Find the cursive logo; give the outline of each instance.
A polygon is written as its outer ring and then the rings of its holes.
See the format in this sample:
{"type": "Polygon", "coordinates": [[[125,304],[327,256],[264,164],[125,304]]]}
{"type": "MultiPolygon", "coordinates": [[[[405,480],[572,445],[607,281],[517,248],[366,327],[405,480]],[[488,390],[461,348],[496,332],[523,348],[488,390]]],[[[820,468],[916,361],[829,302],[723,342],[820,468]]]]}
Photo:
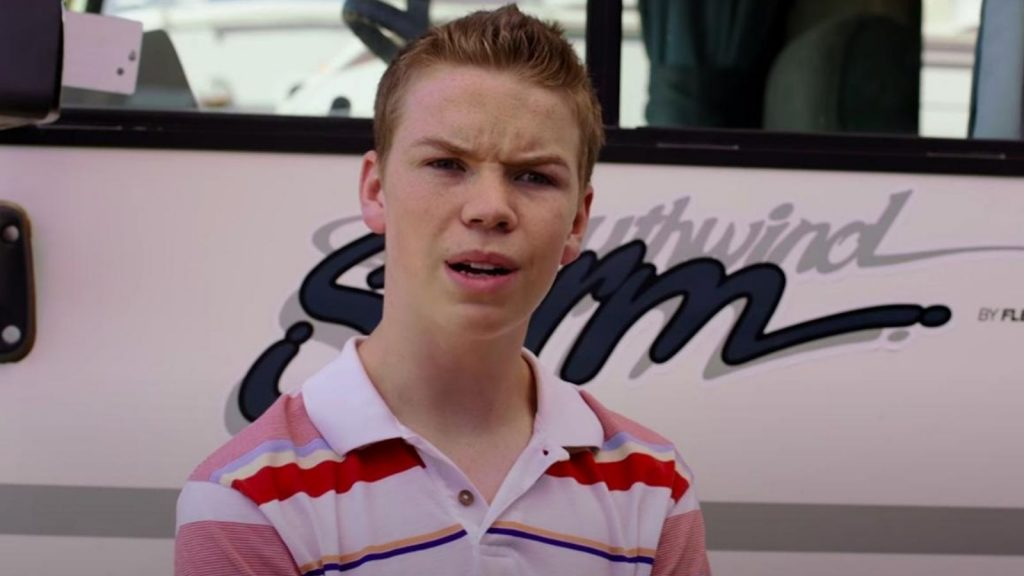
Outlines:
{"type": "MultiPolygon", "coordinates": [[[[626,332],[652,309],[668,310],[668,317],[647,351],[648,362],[665,363],[677,354],[721,311],[732,306],[739,311],[717,357],[710,360],[705,377],[711,379],[760,360],[784,355],[816,342],[844,342],[837,336],[856,335],[879,338],[883,329],[936,328],[948,323],[953,314],[946,305],[903,302],[845,310],[772,330],[767,329],[785,293],[788,267],[790,274],[831,274],[848,267],[876,268],[965,253],[989,251],[1024,251],[1024,246],[980,246],[901,253],[882,253],[883,241],[911,197],[910,190],[892,194],[876,222],[853,221],[840,225],[794,218],[795,205],[784,202],[771,210],[766,219],[748,223],[742,235],[740,225],[710,218],[699,221],[684,218],[691,201],[688,196],[653,208],[644,216],[623,216],[611,223],[602,216],[594,217],[583,255],[558,273],[552,288],[531,319],[525,345],[539,355],[559,325],[584,302],[596,303],[596,308],[576,335],[560,367],[560,377],[580,385],[592,381],[601,371],[626,332]],[[599,230],[609,231],[601,248],[591,247],[599,230]],[[667,260],[662,272],[652,261],[667,260]]],[[[324,325],[344,326],[360,333],[369,333],[379,323],[383,307],[384,267],[380,260],[385,238],[368,233],[336,249],[330,249],[329,235],[359,218],[346,218],[324,226],[313,239],[328,254],[304,279],[297,295],[303,313],[324,325]],[[337,282],[365,269],[365,288],[337,282]]],[[[239,405],[245,418],[253,420],[279,396],[278,383],[285,368],[317,330],[310,321],[291,322],[283,339],[271,345],[250,368],[239,389],[239,405]]],[[[907,334],[895,331],[889,339],[900,340],[907,334]]]]}

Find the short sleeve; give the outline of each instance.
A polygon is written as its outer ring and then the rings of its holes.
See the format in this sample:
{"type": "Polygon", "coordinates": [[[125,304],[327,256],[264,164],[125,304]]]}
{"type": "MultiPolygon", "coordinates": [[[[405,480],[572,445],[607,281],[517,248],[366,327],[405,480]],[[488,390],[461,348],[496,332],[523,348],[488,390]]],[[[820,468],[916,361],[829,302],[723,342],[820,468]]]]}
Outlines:
{"type": "Polygon", "coordinates": [[[706,548],[705,527],[702,513],[691,483],[687,483],[686,489],[672,507],[667,516],[662,528],[653,565],[652,576],[707,576],[711,574],[706,548]]]}
{"type": "Polygon", "coordinates": [[[216,575],[263,576],[300,575],[299,571],[287,547],[275,528],[267,520],[255,503],[236,491],[212,482],[189,481],[178,498],[175,549],[175,576],[212,576],[216,575]]]}

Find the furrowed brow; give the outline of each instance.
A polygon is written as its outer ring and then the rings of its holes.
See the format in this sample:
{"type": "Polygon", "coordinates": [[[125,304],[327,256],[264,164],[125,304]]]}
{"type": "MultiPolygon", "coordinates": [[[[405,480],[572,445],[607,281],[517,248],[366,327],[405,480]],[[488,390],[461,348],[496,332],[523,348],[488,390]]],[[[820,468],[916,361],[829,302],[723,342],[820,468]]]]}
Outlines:
{"type": "Polygon", "coordinates": [[[454,143],[442,138],[434,137],[425,137],[413,142],[412,148],[429,148],[441,150],[459,156],[463,156],[470,155],[470,151],[454,143]]]}
{"type": "Polygon", "coordinates": [[[509,163],[515,167],[524,168],[552,165],[569,170],[570,166],[562,156],[555,154],[541,154],[536,156],[526,155],[509,163]]]}
{"type": "MultiPolygon", "coordinates": [[[[530,168],[547,165],[551,165],[568,170],[572,169],[571,164],[563,157],[556,153],[541,153],[536,155],[526,154],[507,163],[514,168],[530,168]]],[[[441,137],[427,136],[414,141],[411,145],[412,148],[425,148],[442,151],[455,156],[472,158],[476,156],[474,152],[455,143],[441,137]]]]}

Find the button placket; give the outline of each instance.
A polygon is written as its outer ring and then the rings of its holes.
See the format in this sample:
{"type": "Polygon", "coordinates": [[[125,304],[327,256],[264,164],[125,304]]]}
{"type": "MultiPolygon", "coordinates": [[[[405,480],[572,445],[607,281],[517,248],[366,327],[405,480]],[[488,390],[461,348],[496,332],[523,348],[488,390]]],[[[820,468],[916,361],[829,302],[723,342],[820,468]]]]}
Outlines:
{"type": "Polygon", "coordinates": [[[561,448],[556,448],[548,443],[545,439],[534,438],[513,466],[497,494],[488,509],[482,525],[485,530],[505,514],[506,510],[522,497],[526,495],[537,481],[553,463],[559,459],[559,454],[566,451],[561,448]]]}
{"type": "Polygon", "coordinates": [[[468,479],[439,451],[427,441],[411,433],[406,441],[416,448],[424,462],[424,471],[435,487],[438,499],[443,502],[445,507],[475,541],[479,538],[481,524],[487,508],[476,505],[476,495],[465,487],[470,485],[468,479]],[[472,500],[469,504],[463,504],[461,492],[467,492],[472,500]]]}

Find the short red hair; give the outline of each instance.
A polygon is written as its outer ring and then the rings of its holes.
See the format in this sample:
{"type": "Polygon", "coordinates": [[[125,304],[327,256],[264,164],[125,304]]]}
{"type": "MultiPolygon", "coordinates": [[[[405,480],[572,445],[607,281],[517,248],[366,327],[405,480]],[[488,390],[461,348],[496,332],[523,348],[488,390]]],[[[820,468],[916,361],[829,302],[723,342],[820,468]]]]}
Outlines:
{"type": "Polygon", "coordinates": [[[543,22],[534,17],[523,14],[514,4],[491,11],[478,11],[438,27],[433,27],[423,36],[407,44],[391,62],[379,83],[374,110],[374,128],[375,148],[383,161],[388,152],[399,120],[406,88],[417,71],[433,65],[462,65],[511,72],[538,86],[564,92],[572,102],[580,132],[580,156],[578,165],[581,187],[589,184],[604,136],[600,106],[585,68],[558,24],[543,22]]]}

